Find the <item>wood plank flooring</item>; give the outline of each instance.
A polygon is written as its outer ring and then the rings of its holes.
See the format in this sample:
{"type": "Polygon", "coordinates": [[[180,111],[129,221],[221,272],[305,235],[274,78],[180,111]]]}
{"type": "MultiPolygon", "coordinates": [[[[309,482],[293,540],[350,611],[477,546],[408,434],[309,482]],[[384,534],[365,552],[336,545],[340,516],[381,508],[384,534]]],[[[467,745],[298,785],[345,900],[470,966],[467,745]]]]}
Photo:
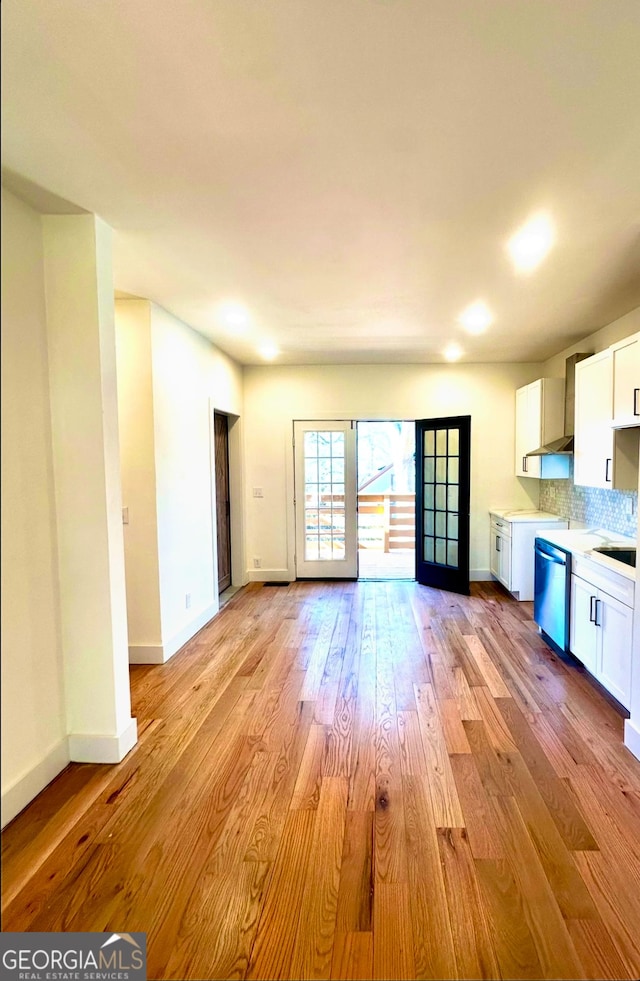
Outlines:
{"type": "Polygon", "coordinates": [[[147,932],[149,979],[420,978],[637,978],[640,974],[640,763],[622,746],[623,719],[577,664],[561,661],[539,638],[528,603],[518,604],[492,584],[473,584],[471,598],[435,591],[408,582],[298,583],[279,588],[248,586],[167,665],[132,667],[132,702],[140,733],[138,745],[119,766],[71,765],[3,833],[3,930],[147,932]]]}

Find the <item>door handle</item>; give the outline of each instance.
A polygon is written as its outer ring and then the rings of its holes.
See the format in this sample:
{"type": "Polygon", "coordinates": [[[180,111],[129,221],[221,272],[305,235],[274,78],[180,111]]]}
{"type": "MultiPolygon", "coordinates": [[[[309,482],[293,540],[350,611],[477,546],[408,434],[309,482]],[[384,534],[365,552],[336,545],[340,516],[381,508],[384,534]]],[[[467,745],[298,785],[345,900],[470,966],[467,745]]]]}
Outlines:
{"type": "Polygon", "coordinates": [[[602,601],[596,598],[595,603],[595,611],[594,622],[595,626],[600,627],[601,625],[601,621],[598,621],[598,606],[602,601]]]}
{"type": "Polygon", "coordinates": [[[522,461],[522,468],[524,472],[527,472],[527,460],[526,456],[523,456],[522,461]]]}
{"type": "Polygon", "coordinates": [[[640,409],[638,408],[638,404],[640,393],[640,388],[634,388],[633,393],[633,416],[640,416],[640,409]]]}
{"type": "Polygon", "coordinates": [[[607,458],[605,468],[605,482],[611,482],[610,470],[610,466],[612,462],[612,458],[607,458]]]}
{"type": "Polygon", "coordinates": [[[499,536],[496,536],[496,551],[499,552],[501,551],[500,544],[500,540],[499,536]]]}
{"type": "Polygon", "coordinates": [[[596,596],[590,596],[590,613],[589,618],[590,622],[596,624],[596,612],[594,609],[597,603],[597,599],[596,596]]]}

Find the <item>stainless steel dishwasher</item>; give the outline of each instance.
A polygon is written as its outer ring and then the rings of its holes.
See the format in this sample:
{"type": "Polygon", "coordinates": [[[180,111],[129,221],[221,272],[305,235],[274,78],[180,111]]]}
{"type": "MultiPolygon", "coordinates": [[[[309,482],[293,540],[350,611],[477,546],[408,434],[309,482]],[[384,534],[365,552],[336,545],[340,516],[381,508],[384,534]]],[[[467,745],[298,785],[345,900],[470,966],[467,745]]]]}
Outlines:
{"type": "Polygon", "coordinates": [[[571,570],[571,553],[548,542],[542,538],[535,538],[534,606],[534,620],[541,629],[543,637],[556,652],[565,653],[569,651],[570,578],[571,570]]]}

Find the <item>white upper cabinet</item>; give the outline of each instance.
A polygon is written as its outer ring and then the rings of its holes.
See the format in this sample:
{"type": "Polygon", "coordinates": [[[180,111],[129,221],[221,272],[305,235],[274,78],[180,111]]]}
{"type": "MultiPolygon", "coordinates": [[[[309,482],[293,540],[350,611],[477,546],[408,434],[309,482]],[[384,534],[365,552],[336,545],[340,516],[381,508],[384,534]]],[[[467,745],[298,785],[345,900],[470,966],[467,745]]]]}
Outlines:
{"type": "Polygon", "coordinates": [[[610,350],[605,350],[576,364],[575,373],[576,395],[575,407],[574,482],[578,485],[607,488],[613,487],[613,432],[611,427],[612,405],[612,356],[610,350]]]}
{"type": "Polygon", "coordinates": [[[640,331],[613,345],[610,349],[612,353],[613,393],[613,427],[618,428],[633,426],[640,426],[640,331]]]}
{"type": "Polygon", "coordinates": [[[625,490],[637,489],[638,459],[638,439],[636,429],[613,430],[612,425],[614,400],[613,391],[614,350],[610,348],[576,364],[575,373],[576,398],[575,411],[574,483],[577,485],[625,490]]]}
{"type": "Polygon", "coordinates": [[[560,438],[564,432],[564,380],[559,378],[546,378],[537,380],[516,390],[515,425],[515,476],[541,477],[541,457],[527,457],[526,454],[553,440],[560,438]]]}

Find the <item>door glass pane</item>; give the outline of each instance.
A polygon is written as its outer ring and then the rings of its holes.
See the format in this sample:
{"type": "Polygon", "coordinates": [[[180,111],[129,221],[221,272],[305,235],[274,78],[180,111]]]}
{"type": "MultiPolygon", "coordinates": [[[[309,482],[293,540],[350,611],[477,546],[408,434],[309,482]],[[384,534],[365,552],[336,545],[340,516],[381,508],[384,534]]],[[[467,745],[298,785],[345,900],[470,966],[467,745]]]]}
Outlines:
{"type": "Polygon", "coordinates": [[[438,538],[436,538],[435,545],[435,561],[440,564],[446,564],[446,540],[438,538]]]}
{"type": "Polygon", "coordinates": [[[425,457],[424,464],[424,479],[425,483],[433,483],[435,476],[435,462],[434,457],[425,457]]]}
{"type": "Polygon", "coordinates": [[[450,540],[447,543],[447,564],[450,566],[457,567],[458,563],[458,543],[450,540]]]}
{"type": "Polygon", "coordinates": [[[331,456],[331,442],[332,432],[317,432],[318,442],[318,456],[323,457],[331,456]]]}
{"type": "Polygon", "coordinates": [[[457,456],[459,453],[459,429],[448,429],[448,450],[449,456],[457,456]]]}
{"type": "Polygon", "coordinates": [[[437,430],[436,435],[436,454],[439,456],[445,456],[447,451],[447,430],[437,430]]]}
{"type": "Polygon", "coordinates": [[[424,560],[428,562],[434,562],[434,541],[433,537],[429,536],[425,536],[424,541],[424,560]]]}
{"type": "Polygon", "coordinates": [[[436,461],[436,481],[442,483],[446,483],[447,461],[445,457],[439,457],[436,461]]]}
{"type": "Polygon", "coordinates": [[[434,489],[433,485],[425,485],[424,490],[424,503],[425,509],[433,509],[435,501],[434,498],[434,489]]]}
{"type": "Polygon", "coordinates": [[[435,504],[437,510],[446,510],[446,494],[447,488],[443,483],[442,485],[436,485],[435,504]]]}
{"type": "Polygon", "coordinates": [[[451,511],[458,511],[458,486],[449,486],[447,495],[448,499],[448,509],[451,511]]]}
{"type": "Polygon", "coordinates": [[[450,512],[448,514],[448,538],[457,541],[458,537],[458,515],[450,512]]]}
{"type": "Polygon", "coordinates": [[[434,511],[424,511],[424,530],[425,534],[429,536],[433,536],[435,530],[434,515],[434,511]]]}
{"type": "Polygon", "coordinates": [[[446,512],[436,512],[435,519],[435,532],[437,536],[445,538],[447,533],[446,528],[446,512]]]}
{"type": "Polygon", "coordinates": [[[448,466],[449,478],[449,482],[453,484],[457,484],[459,480],[459,457],[453,457],[449,459],[448,466]]]}
{"type": "Polygon", "coordinates": [[[424,456],[433,456],[435,452],[435,439],[434,432],[431,430],[424,432],[424,456]]]}
{"type": "Polygon", "coordinates": [[[305,533],[305,560],[345,560],[345,515],[344,506],[345,454],[344,433],[328,431],[307,431],[304,437],[305,533]]]}

